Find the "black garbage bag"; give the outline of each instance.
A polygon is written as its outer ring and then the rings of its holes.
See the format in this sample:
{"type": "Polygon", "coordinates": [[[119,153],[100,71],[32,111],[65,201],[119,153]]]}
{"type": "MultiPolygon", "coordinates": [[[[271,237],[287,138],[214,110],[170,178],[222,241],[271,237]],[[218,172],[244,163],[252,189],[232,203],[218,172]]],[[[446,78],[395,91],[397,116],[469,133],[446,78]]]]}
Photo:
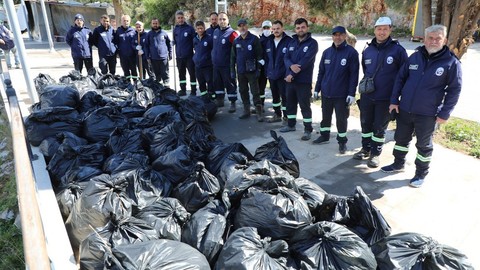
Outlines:
{"type": "Polygon", "coordinates": [[[93,111],[100,108],[105,106],[106,104],[110,102],[111,101],[107,99],[95,91],[88,91],[82,96],[80,100],[80,104],[78,110],[79,112],[84,114],[88,112],[93,111]]]}
{"type": "Polygon", "coordinates": [[[371,247],[377,261],[379,270],[396,269],[414,269],[418,270],[437,269],[446,269],[473,270],[474,268],[467,257],[457,249],[447,245],[441,244],[430,237],[418,233],[407,232],[389,236],[371,247]]]}
{"type": "Polygon", "coordinates": [[[126,178],[120,177],[110,176],[106,174],[102,174],[91,179],[78,200],[75,204],[65,224],[74,252],[79,248],[81,242],[96,228],[105,226],[111,218],[112,212],[118,219],[122,219],[131,216],[132,207],[131,202],[126,193],[126,188],[128,184],[126,178]]]}
{"type": "Polygon", "coordinates": [[[175,90],[165,87],[161,86],[163,87],[153,87],[152,89],[155,93],[155,98],[152,105],[168,104],[172,105],[177,108],[179,105],[180,98],[177,94],[175,90]]]}
{"type": "Polygon", "coordinates": [[[184,226],[182,234],[182,242],[186,243],[195,248],[205,255],[208,261],[213,267],[219,254],[223,247],[226,236],[227,222],[226,218],[228,214],[227,206],[222,202],[218,200],[214,200],[193,214],[188,222],[184,226]]]}
{"type": "Polygon", "coordinates": [[[143,118],[144,113],[146,112],[146,108],[142,106],[138,103],[129,100],[129,101],[122,102],[118,105],[121,107],[121,111],[123,115],[124,115],[128,118],[134,118],[139,117],[143,118]]]}
{"type": "Polygon", "coordinates": [[[116,86],[109,86],[111,87],[106,87],[101,90],[101,94],[104,96],[108,97],[111,100],[116,102],[120,102],[127,101],[131,96],[130,92],[127,91],[116,86]]]}
{"type": "Polygon", "coordinates": [[[79,92],[74,88],[70,86],[66,85],[50,85],[45,87],[43,92],[39,97],[40,106],[42,109],[46,108],[63,106],[75,108],[79,107],[80,99],[79,92]]]}
{"type": "Polygon", "coordinates": [[[39,73],[39,75],[38,76],[34,78],[34,82],[37,93],[40,95],[43,93],[45,87],[56,84],[56,82],[51,76],[47,74],[39,73]]]}
{"type": "Polygon", "coordinates": [[[190,95],[187,99],[183,99],[179,101],[180,107],[179,106],[179,111],[181,114],[182,118],[186,123],[190,123],[190,122],[200,118],[205,118],[206,120],[208,116],[205,104],[205,100],[203,97],[199,96],[192,96],[190,95]]]}
{"type": "Polygon", "coordinates": [[[140,168],[131,172],[126,175],[129,184],[127,188],[127,193],[129,197],[132,201],[133,206],[137,209],[141,209],[153,203],[160,198],[164,197],[169,196],[172,190],[173,186],[164,175],[154,170],[147,168],[140,168]]]}
{"type": "Polygon", "coordinates": [[[77,142],[71,141],[67,139],[62,143],[53,157],[47,166],[47,169],[52,177],[52,182],[55,187],[58,187],[61,182],[61,178],[71,169],[75,169],[81,166],[88,166],[100,169],[106,157],[106,149],[104,145],[99,143],[87,145],[78,145],[77,142]]]}
{"type": "Polygon", "coordinates": [[[144,130],[143,134],[145,141],[149,146],[149,155],[152,160],[164,155],[172,151],[182,145],[185,145],[186,141],[185,136],[185,125],[181,122],[174,122],[159,130],[155,132],[155,130],[144,130]]]}
{"type": "Polygon", "coordinates": [[[142,131],[139,129],[135,129],[131,130],[127,129],[116,128],[110,135],[110,137],[106,144],[110,154],[115,154],[123,152],[132,152],[140,150],[143,150],[142,131]]]}
{"type": "Polygon", "coordinates": [[[302,269],[331,269],[354,270],[369,270],[376,269],[377,265],[374,255],[366,243],[355,234],[343,226],[332,222],[319,222],[314,224],[307,226],[297,231],[290,241],[290,248],[291,256],[297,261],[297,265],[302,269]]]}
{"type": "Polygon", "coordinates": [[[274,140],[259,147],[255,152],[254,159],[258,161],[266,159],[279,166],[289,172],[293,177],[298,178],[300,174],[300,170],[298,161],[294,155],[288,147],[286,141],[281,136],[277,136],[275,131],[271,130],[270,133],[274,140]]]}
{"type": "Polygon", "coordinates": [[[42,142],[39,147],[39,148],[41,152],[45,158],[47,163],[48,164],[50,160],[54,155],[57,151],[58,149],[65,139],[69,140],[73,140],[76,145],[83,145],[89,143],[84,139],[79,137],[72,133],[68,132],[62,132],[53,137],[49,137],[42,141],[42,142]]]}
{"type": "Polygon", "coordinates": [[[195,165],[195,161],[191,157],[191,153],[189,149],[184,145],[180,145],[180,146],[164,155],[157,158],[152,162],[152,167],[167,177],[167,179],[175,185],[179,184],[185,180],[193,169],[195,165]]]}
{"type": "Polygon", "coordinates": [[[114,85],[120,89],[130,92],[134,91],[133,90],[133,86],[131,83],[131,82],[130,78],[125,77],[121,76],[123,77],[116,78],[116,85],[114,85]]]}
{"type": "Polygon", "coordinates": [[[72,169],[68,170],[64,176],[62,176],[61,181],[59,188],[61,189],[69,185],[70,184],[77,184],[86,187],[86,186],[90,180],[91,179],[96,176],[103,174],[102,170],[98,168],[87,166],[79,166],[79,167],[72,169]]]}
{"type": "Polygon", "coordinates": [[[239,152],[246,156],[249,160],[253,160],[253,156],[243,144],[239,143],[233,143],[229,144],[219,144],[214,147],[209,154],[205,163],[209,172],[216,176],[220,173],[222,166],[223,162],[227,159],[230,154],[234,152],[239,152]]]}
{"type": "Polygon", "coordinates": [[[289,255],[289,251],[287,242],[283,240],[272,241],[270,237],[263,238],[257,233],[257,228],[251,227],[244,227],[233,232],[226,241],[215,265],[215,270],[225,270],[229,269],[242,270],[249,270],[254,269],[259,270],[288,269],[287,262],[289,255]]]}
{"type": "Polygon", "coordinates": [[[295,184],[294,179],[288,172],[267,160],[263,160],[249,165],[249,167],[242,170],[232,170],[230,174],[226,177],[227,179],[225,186],[224,191],[233,203],[237,203],[242,197],[248,188],[255,186],[268,190],[280,187],[286,187],[295,191],[298,192],[298,189],[295,184]]]}
{"type": "Polygon", "coordinates": [[[137,219],[133,217],[129,217],[118,220],[113,216],[107,224],[106,226],[97,229],[93,232],[81,243],[79,256],[81,269],[102,270],[104,269],[104,261],[105,253],[110,252],[111,249],[119,246],[144,242],[152,240],[158,239],[157,232],[149,225],[145,221],[137,219]]]}
{"type": "Polygon", "coordinates": [[[60,191],[56,193],[56,199],[64,222],[66,221],[71,212],[71,210],[78,199],[81,195],[87,183],[83,182],[83,185],[75,183],[71,183],[63,186],[60,191]]]}
{"type": "Polygon", "coordinates": [[[84,94],[90,91],[95,91],[96,89],[96,85],[91,79],[87,77],[84,77],[80,80],[72,81],[71,84],[79,93],[80,97],[83,97],[84,94]]]}
{"type": "Polygon", "coordinates": [[[132,95],[132,101],[133,101],[142,106],[146,108],[147,107],[152,104],[155,97],[155,93],[152,89],[148,87],[143,85],[140,81],[137,81],[134,86],[133,92],[132,95]]]}
{"type": "Polygon", "coordinates": [[[179,241],[181,240],[182,228],[189,219],[190,215],[177,199],[173,198],[164,197],[141,209],[135,216],[145,221],[155,229],[161,239],[167,239],[179,241]]]}
{"type": "Polygon", "coordinates": [[[97,87],[97,85],[100,78],[101,77],[103,76],[100,69],[99,68],[95,68],[91,67],[87,72],[87,77],[95,86],[96,89],[97,87]]]}
{"type": "Polygon", "coordinates": [[[212,201],[221,190],[219,182],[217,178],[205,169],[203,162],[198,162],[195,166],[194,171],[188,176],[186,180],[176,186],[172,192],[172,196],[178,199],[186,209],[188,212],[192,213],[205,206],[208,202],[212,201]]]}
{"type": "Polygon", "coordinates": [[[181,242],[165,239],[161,239],[128,245],[123,245],[112,249],[113,256],[109,255],[105,263],[105,270],[146,269],[166,269],[178,270],[182,269],[189,270],[210,270],[210,267],[204,255],[188,245],[181,242]]]}
{"type": "Polygon", "coordinates": [[[119,174],[126,175],[138,169],[143,168],[148,168],[150,160],[144,151],[137,151],[135,152],[122,152],[108,157],[103,165],[103,171],[110,174],[114,175],[115,174],[119,174]]]}
{"type": "Polygon", "coordinates": [[[153,120],[148,118],[144,118],[135,126],[138,128],[142,129],[144,134],[148,137],[151,137],[160,130],[169,125],[173,123],[181,122],[181,119],[179,113],[175,111],[168,111],[170,112],[163,113],[159,115],[155,118],[153,120]]]}
{"type": "Polygon", "coordinates": [[[188,124],[185,130],[186,136],[186,140],[187,144],[192,151],[196,154],[197,159],[204,161],[208,156],[208,155],[213,148],[216,142],[220,143],[218,139],[214,136],[214,132],[212,127],[206,118],[197,118],[188,124]]]}
{"type": "Polygon", "coordinates": [[[25,119],[25,125],[28,141],[34,146],[39,146],[42,141],[47,138],[63,132],[70,132],[76,135],[81,135],[82,122],[77,111],[70,107],[55,107],[53,108],[48,108],[33,112],[25,119]]]}
{"type": "Polygon", "coordinates": [[[167,104],[163,104],[159,105],[153,106],[147,110],[143,116],[145,118],[151,120],[155,120],[159,115],[170,112],[176,112],[176,110],[174,106],[167,104]]]}
{"type": "Polygon", "coordinates": [[[341,224],[345,225],[354,232],[358,234],[367,244],[371,245],[391,234],[391,229],[388,223],[380,212],[372,203],[368,197],[363,191],[361,187],[356,187],[352,196],[348,197],[338,196],[327,194],[320,209],[318,220],[332,221],[341,224]]]}
{"type": "Polygon", "coordinates": [[[97,88],[100,89],[104,89],[109,87],[113,87],[115,86],[117,81],[114,75],[110,74],[106,74],[99,77],[97,83],[97,88]]]}
{"type": "Polygon", "coordinates": [[[240,206],[236,212],[234,224],[236,229],[244,227],[257,227],[259,234],[263,237],[272,237],[272,239],[289,239],[299,229],[311,223],[313,219],[306,203],[300,195],[293,190],[281,186],[275,189],[267,190],[256,187],[249,188],[240,202],[240,206]]]}
{"type": "Polygon", "coordinates": [[[92,142],[106,142],[110,137],[110,135],[116,128],[125,129],[127,128],[128,122],[127,118],[115,107],[108,106],[97,109],[86,116],[83,127],[84,125],[83,133],[85,138],[92,142]]]}
{"type": "Polygon", "coordinates": [[[327,193],[323,189],[313,182],[307,179],[303,178],[298,178],[294,180],[297,187],[298,187],[299,193],[307,203],[308,206],[313,216],[316,216],[319,212],[322,206],[324,200],[327,193]]]}
{"type": "Polygon", "coordinates": [[[225,184],[232,175],[238,175],[254,163],[256,161],[249,161],[247,157],[243,154],[239,152],[232,152],[224,161],[222,165],[221,170],[217,177],[223,190],[225,184]]]}

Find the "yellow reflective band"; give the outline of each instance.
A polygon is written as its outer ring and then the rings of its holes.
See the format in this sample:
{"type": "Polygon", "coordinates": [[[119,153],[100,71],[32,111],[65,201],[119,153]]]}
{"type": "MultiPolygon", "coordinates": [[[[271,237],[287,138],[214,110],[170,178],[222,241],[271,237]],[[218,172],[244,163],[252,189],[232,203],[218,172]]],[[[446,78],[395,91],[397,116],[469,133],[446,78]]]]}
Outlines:
{"type": "Polygon", "coordinates": [[[408,147],[398,146],[400,145],[395,145],[394,148],[394,150],[397,150],[403,152],[408,152],[409,148],[408,150],[408,147]]]}
{"type": "Polygon", "coordinates": [[[373,136],[372,135],[372,140],[376,142],[383,143],[385,142],[385,138],[380,138],[373,136]]]}
{"type": "Polygon", "coordinates": [[[318,130],[323,131],[330,131],[330,127],[320,127],[320,129],[318,130]]]}
{"type": "Polygon", "coordinates": [[[431,161],[431,157],[424,157],[419,154],[417,154],[416,158],[422,162],[429,162],[431,161]]]}
{"type": "Polygon", "coordinates": [[[281,106],[281,103],[272,103],[273,108],[274,107],[278,107],[281,106]]]}
{"type": "Polygon", "coordinates": [[[290,119],[296,119],[296,115],[287,115],[287,118],[290,119]]]}
{"type": "Polygon", "coordinates": [[[343,138],[347,136],[347,133],[338,133],[338,136],[343,138]]]}
{"type": "Polygon", "coordinates": [[[303,119],[303,122],[307,123],[311,123],[312,121],[312,119],[310,118],[307,118],[303,119]]]}
{"type": "Polygon", "coordinates": [[[362,133],[361,137],[362,135],[362,138],[368,138],[373,136],[373,132],[369,132],[371,133],[362,133]]]}

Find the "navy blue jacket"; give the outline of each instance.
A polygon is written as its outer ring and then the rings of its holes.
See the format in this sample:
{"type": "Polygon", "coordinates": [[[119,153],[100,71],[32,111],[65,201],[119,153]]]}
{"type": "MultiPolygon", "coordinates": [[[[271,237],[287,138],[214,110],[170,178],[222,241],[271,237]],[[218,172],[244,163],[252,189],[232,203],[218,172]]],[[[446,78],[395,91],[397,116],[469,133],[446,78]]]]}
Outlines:
{"type": "Polygon", "coordinates": [[[130,26],[127,28],[123,28],[123,26],[119,26],[115,32],[114,39],[114,43],[117,45],[118,51],[120,58],[130,58],[135,56],[135,50],[133,50],[131,45],[133,39],[137,39],[137,34],[136,30],[132,27],[130,26]]]}
{"type": "Polygon", "coordinates": [[[265,53],[265,62],[266,60],[265,69],[267,78],[271,80],[283,79],[285,77],[286,71],[284,60],[285,55],[288,49],[288,46],[292,38],[285,33],[283,33],[283,36],[279,43],[277,47],[275,47],[274,38],[273,34],[267,38],[264,49],[265,53]]]}
{"type": "Polygon", "coordinates": [[[284,60],[286,68],[286,72],[285,76],[293,75],[294,82],[303,83],[312,83],[314,64],[316,55],[318,51],[318,44],[316,40],[311,37],[311,33],[307,33],[307,36],[300,42],[297,35],[292,35],[292,41],[289,43],[287,52],[284,60]],[[289,67],[294,64],[298,64],[301,65],[301,70],[299,73],[295,74],[289,67]]]}
{"type": "Polygon", "coordinates": [[[213,66],[230,68],[231,49],[233,41],[239,35],[229,26],[224,29],[218,28],[214,31],[213,37],[212,62],[213,66]]]}
{"type": "Polygon", "coordinates": [[[399,105],[400,110],[416,114],[428,116],[435,116],[447,120],[454,108],[458,100],[462,85],[462,73],[460,61],[456,57],[445,45],[440,52],[429,55],[424,46],[420,46],[409,58],[400,70],[395,82],[390,102],[399,105]]]}
{"type": "Polygon", "coordinates": [[[212,36],[205,33],[201,39],[198,35],[195,36],[194,41],[194,48],[195,52],[193,56],[193,61],[195,65],[195,67],[200,68],[211,66],[212,66],[211,52],[212,52],[213,45],[213,41],[212,36]]]}
{"type": "Polygon", "coordinates": [[[375,74],[378,65],[379,69],[374,79],[375,91],[367,94],[362,94],[362,98],[368,98],[372,100],[386,101],[390,100],[395,80],[399,70],[408,58],[406,51],[397,41],[390,37],[384,42],[379,44],[374,37],[371,43],[368,43],[366,48],[362,53],[362,65],[364,76],[371,77],[375,74]],[[380,64],[382,60],[384,64],[380,64]]]}
{"type": "Polygon", "coordinates": [[[132,48],[135,52],[136,57],[138,57],[138,50],[136,50],[136,46],[138,45],[141,45],[144,52],[144,53],[142,56],[142,61],[146,61],[147,59],[145,51],[145,46],[147,38],[147,32],[143,31],[140,34],[140,44],[138,42],[138,37],[137,38],[138,32],[136,31],[135,31],[135,36],[136,38],[132,39],[131,49],[132,48]]]}
{"type": "Polygon", "coordinates": [[[71,27],[66,36],[66,42],[71,48],[71,54],[73,58],[92,58],[92,49],[91,44],[92,36],[92,32],[89,28],[85,27],[81,28],[75,25],[71,27]]]}
{"type": "Polygon", "coordinates": [[[106,29],[101,25],[94,29],[92,37],[92,44],[96,46],[98,49],[98,54],[100,58],[102,58],[108,56],[114,56],[116,53],[117,48],[113,41],[114,37],[114,31],[112,27],[110,25],[108,29],[106,29]]]}
{"type": "Polygon", "coordinates": [[[244,39],[241,35],[234,40],[231,53],[230,66],[230,71],[235,73],[235,64],[237,68],[237,73],[240,74],[255,72],[259,67],[258,61],[263,59],[263,50],[259,38],[255,35],[248,31],[244,39]],[[251,71],[247,71],[246,66],[247,61],[251,61],[255,66],[255,70],[251,71]]]}
{"type": "Polygon", "coordinates": [[[193,27],[185,23],[181,25],[176,25],[173,31],[173,39],[175,47],[176,58],[191,58],[193,55],[193,40],[195,36],[195,31],[193,27]]]}
{"type": "Polygon", "coordinates": [[[163,60],[171,58],[172,50],[170,39],[167,33],[161,29],[157,31],[152,30],[148,32],[146,41],[143,50],[146,55],[147,59],[158,60],[163,60]]]}
{"type": "Polygon", "coordinates": [[[15,47],[14,42],[10,36],[9,30],[3,25],[0,25],[0,39],[1,39],[6,43],[0,45],[0,48],[4,50],[9,50],[15,47]]]}
{"type": "Polygon", "coordinates": [[[359,63],[358,52],[344,41],[340,46],[336,47],[334,43],[330,47],[323,51],[319,66],[319,71],[315,89],[315,92],[321,92],[322,97],[331,98],[345,98],[348,96],[355,96],[356,88],[358,83],[359,63]]]}
{"type": "Polygon", "coordinates": [[[213,36],[214,31],[219,28],[219,25],[218,25],[215,27],[214,28],[211,24],[210,27],[206,30],[206,34],[208,34],[212,36],[213,36]]]}

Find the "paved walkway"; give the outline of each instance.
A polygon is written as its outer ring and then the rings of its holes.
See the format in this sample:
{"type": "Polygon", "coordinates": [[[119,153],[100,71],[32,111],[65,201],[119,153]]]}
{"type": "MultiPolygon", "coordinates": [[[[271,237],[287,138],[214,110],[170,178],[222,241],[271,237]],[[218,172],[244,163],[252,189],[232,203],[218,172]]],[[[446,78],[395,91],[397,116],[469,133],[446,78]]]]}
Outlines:
{"type": "MultiPolygon", "coordinates": [[[[350,117],[349,122],[348,144],[349,150],[345,155],[339,155],[334,132],[330,144],[318,146],[300,140],[302,127],[300,120],[296,132],[282,134],[301,165],[301,176],[313,180],[328,192],[341,195],[349,195],[356,185],[360,185],[371,198],[390,224],[394,233],[410,231],[422,233],[432,237],[440,242],[458,248],[468,256],[474,265],[480,268],[480,256],[478,256],[478,241],[480,237],[480,205],[476,198],[480,191],[480,179],[479,174],[480,160],[435,145],[431,172],[422,188],[416,189],[408,187],[408,181],[414,174],[414,158],[416,152],[413,147],[408,156],[407,170],[403,173],[390,175],[368,168],[365,163],[353,160],[352,155],[360,146],[360,126],[358,118],[350,117]]],[[[238,120],[239,112],[232,114],[227,113],[225,109],[220,109],[213,123],[217,136],[225,142],[241,142],[253,153],[257,147],[270,140],[269,129],[280,129],[280,124],[257,123],[254,118],[242,121],[238,120]]],[[[33,77],[37,76],[40,72],[49,74],[56,79],[68,73],[73,67],[68,49],[57,44],[57,51],[50,54],[44,45],[27,44],[28,49],[27,54],[33,77]]],[[[474,61],[478,63],[480,46],[475,45],[474,49],[465,56],[464,61],[467,65],[464,81],[469,82],[461,95],[467,96],[466,101],[461,96],[461,103],[457,109],[463,116],[480,122],[478,110],[470,93],[479,88],[472,88],[474,66],[469,68],[474,61]]],[[[30,104],[23,78],[22,70],[11,70],[10,74],[14,86],[20,93],[20,98],[30,104]]],[[[389,130],[386,147],[381,157],[382,165],[392,162],[393,132],[389,130]]],[[[317,106],[313,106],[314,128],[318,129],[321,118],[321,109],[317,106]]],[[[328,37],[319,37],[321,50],[325,49],[330,42],[328,37]]],[[[366,39],[360,39],[356,50],[361,50],[366,39]]],[[[420,43],[412,43],[409,50],[420,43]]],[[[94,63],[98,62],[94,57],[94,63]]]]}

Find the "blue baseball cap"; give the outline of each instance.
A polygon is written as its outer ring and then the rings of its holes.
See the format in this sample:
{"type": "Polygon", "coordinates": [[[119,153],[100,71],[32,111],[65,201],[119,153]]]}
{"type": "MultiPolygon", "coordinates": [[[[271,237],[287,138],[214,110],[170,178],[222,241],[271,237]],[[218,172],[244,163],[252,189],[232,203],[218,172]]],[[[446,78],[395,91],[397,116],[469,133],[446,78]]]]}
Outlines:
{"type": "Polygon", "coordinates": [[[243,24],[247,25],[247,20],[245,19],[241,19],[239,20],[238,21],[237,26],[241,26],[239,25],[243,24]]]}
{"type": "Polygon", "coordinates": [[[342,26],[337,26],[333,28],[332,31],[332,35],[334,35],[336,33],[346,33],[346,29],[342,26]]]}

